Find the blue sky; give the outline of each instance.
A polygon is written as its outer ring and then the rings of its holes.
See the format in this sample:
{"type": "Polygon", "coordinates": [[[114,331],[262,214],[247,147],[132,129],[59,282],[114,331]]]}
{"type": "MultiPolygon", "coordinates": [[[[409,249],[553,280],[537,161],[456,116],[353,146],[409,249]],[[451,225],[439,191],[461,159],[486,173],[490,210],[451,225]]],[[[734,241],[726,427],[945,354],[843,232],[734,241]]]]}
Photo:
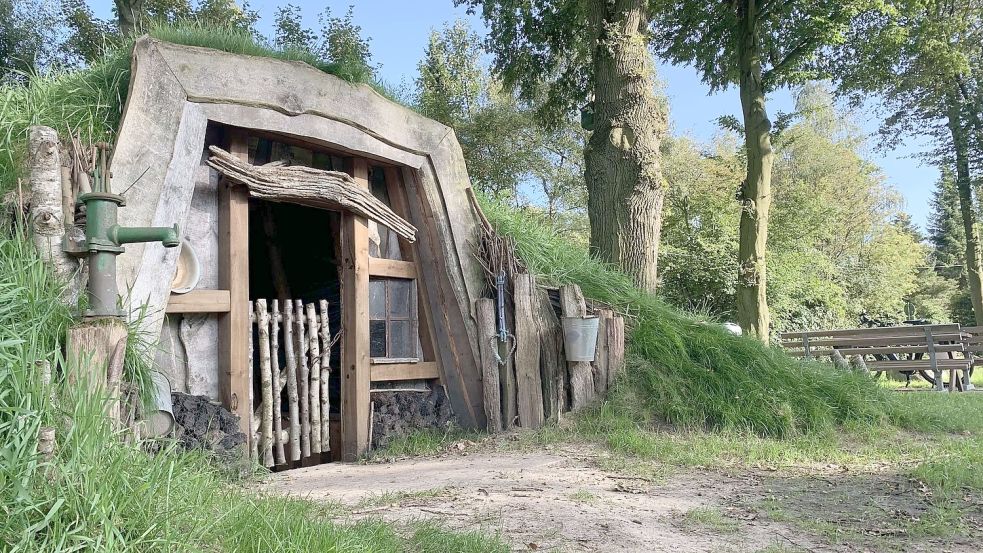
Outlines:
{"type": "MultiPolygon", "coordinates": [[[[301,7],[308,25],[314,28],[318,27],[317,15],[327,6],[336,14],[343,14],[351,4],[355,4],[354,20],[371,40],[372,53],[376,61],[382,64],[382,78],[391,83],[412,82],[416,75],[416,65],[422,55],[430,30],[458,18],[466,18],[481,35],[486,30],[480,18],[467,15],[465,8],[453,6],[453,0],[352,0],[330,1],[294,0],[254,0],[249,4],[261,14],[260,31],[270,35],[275,8],[290,1],[301,7]]],[[[740,104],[736,89],[710,95],[694,69],[662,64],[659,70],[669,96],[674,133],[687,133],[700,140],[709,140],[716,132],[715,119],[724,114],[740,115],[740,104]]],[[[888,181],[902,193],[915,222],[924,228],[929,210],[929,201],[938,173],[936,168],[922,164],[911,156],[921,151],[923,146],[919,140],[913,139],[905,145],[891,152],[880,152],[871,144],[865,156],[882,169],[888,181]]],[[[769,98],[769,112],[772,116],[778,111],[792,111],[792,98],[788,92],[780,91],[769,98]]],[[[88,0],[98,17],[111,17],[113,0],[88,0]]],[[[868,132],[876,130],[878,122],[872,114],[860,113],[861,123],[868,132]]]]}

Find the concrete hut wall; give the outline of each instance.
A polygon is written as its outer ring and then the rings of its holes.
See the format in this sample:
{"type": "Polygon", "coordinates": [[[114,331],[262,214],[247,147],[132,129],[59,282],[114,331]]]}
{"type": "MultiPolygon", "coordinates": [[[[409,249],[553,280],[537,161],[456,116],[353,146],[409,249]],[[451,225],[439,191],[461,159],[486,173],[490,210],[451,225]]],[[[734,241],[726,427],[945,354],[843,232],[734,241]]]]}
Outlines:
{"type": "MultiPolygon", "coordinates": [[[[168,378],[174,391],[199,396],[206,396],[215,401],[220,400],[218,371],[219,341],[218,318],[216,314],[203,313],[199,314],[186,313],[165,316],[161,326],[159,348],[155,358],[155,364],[168,378]]],[[[219,287],[218,269],[219,255],[218,226],[218,175],[206,165],[207,151],[203,147],[200,162],[194,173],[194,187],[190,206],[185,224],[182,228],[182,237],[192,245],[200,263],[200,278],[197,289],[215,289],[219,287]]]]}
{"type": "MultiPolygon", "coordinates": [[[[111,165],[114,190],[121,191],[135,183],[126,193],[127,206],[119,212],[121,226],[169,225],[177,222],[207,264],[209,233],[216,229],[211,177],[205,178],[201,163],[208,122],[293,136],[353,155],[401,165],[412,201],[411,221],[418,229],[424,285],[434,288],[428,299],[438,330],[434,345],[452,407],[465,426],[481,427],[485,425],[473,301],[483,295],[484,281],[472,251],[477,222],[466,195],[469,182],[461,150],[452,130],[382,97],[368,86],[349,83],[301,63],[232,54],[203,48],[180,46],[144,37],[136,42],[133,53],[130,89],[111,165]]],[[[157,244],[132,244],[119,259],[118,279],[121,290],[130,290],[129,305],[132,312],[147,307],[141,330],[150,336],[161,335],[177,251],[157,244]]],[[[180,384],[188,350],[208,357],[215,342],[212,322],[204,315],[200,326],[168,324],[163,337],[184,339],[172,341],[168,370],[180,384]]],[[[212,396],[214,371],[183,375],[184,389],[212,396]]]]}

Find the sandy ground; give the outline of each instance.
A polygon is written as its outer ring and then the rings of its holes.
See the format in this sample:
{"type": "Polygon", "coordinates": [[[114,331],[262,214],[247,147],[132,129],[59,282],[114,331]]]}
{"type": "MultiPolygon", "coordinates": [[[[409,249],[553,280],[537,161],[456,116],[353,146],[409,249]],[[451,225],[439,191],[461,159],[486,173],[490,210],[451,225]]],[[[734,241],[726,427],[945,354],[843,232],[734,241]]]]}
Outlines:
{"type": "Polygon", "coordinates": [[[907,528],[929,514],[927,495],[917,484],[895,476],[880,474],[854,474],[830,467],[797,474],[790,473],[680,469],[658,481],[599,470],[596,449],[573,445],[544,452],[455,451],[435,457],[404,460],[392,463],[330,464],[273,474],[263,486],[266,491],[341,503],[349,507],[352,518],[377,517],[399,524],[433,519],[450,528],[500,534],[517,551],[691,552],[798,551],[980,551],[979,542],[966,538],[911,538],[907,528]],[[721,524],[697,515],[707,512],[724,517],[721,524]]]}

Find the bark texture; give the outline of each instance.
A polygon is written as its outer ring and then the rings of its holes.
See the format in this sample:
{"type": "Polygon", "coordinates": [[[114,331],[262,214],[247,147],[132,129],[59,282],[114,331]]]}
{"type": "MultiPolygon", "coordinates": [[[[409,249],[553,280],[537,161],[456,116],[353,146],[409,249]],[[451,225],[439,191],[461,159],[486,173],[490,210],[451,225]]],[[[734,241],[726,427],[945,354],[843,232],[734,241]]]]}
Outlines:
{"type": "Polygon", "coordinates": [[[657,285],[657,264],[665,187],[660,160],[660,141],[667,128],[667,110],[655,96],[651,56],[646,47],[647,41],[643,31],[649,24],[646,2],[639,0],[592,0],[590,11],[590,23],[597,34],[593,62],[594,128],[585,152],[585,175],[588,192],[588,214],[591,226],[590,247],[602,260],[616,264],[643,289],[654,291],[657,285]]]}
{"type": "Polygon", "coordinates": [[[56,131],[50,127],[34,126],[29,131],[30,177],[31,196],[30,203],[30,225],[34,243],[42,259],[51,266],[60,279],[71,284],[66,292],[66,300],[70,302],[77,299],[77,292],[72,280],[79,267],[78,262],[65,254],[62,250],[62,238],[65,232],[64,218],[62,174],[58,137],[56,131]]]}
{"type": "Polygon", "coordinates": [[[747,176],[740,189],[742,208],[739,233],[739,271],[736,293],[737,321],[745,333],[752,335],[764,342],[768,343],[770,320],[766,292],[766,251],[769,213],[771,201],[771,175],[774,156],[771,141],[771,122],[766,112],[765,91],[763,86],[757,22],[757,3],[751,0],[740,7],[742,25],[739,57],[740,87],[747,157],[747,176]]]}
{"type": "Polygon", "coordinates": [[[287,202],[319,208],[345,210],[383,224],[409,242],[415,242],[416,228],[394,212],[384,203],[373,196],[369,191],[358,186],[350,175],[341,172],[320,170],[301,166],[254,166],[240,160],[217,146],[210,146],[211,155],[206,163],[231,181],[246,186],[253,197],[276,202],[287,202]]]}
{"type": "Polygon", "coordinates": [[[960,211],[966,238],[965,262],[967,273],[967,279],[970,291],[976,324],[983,325],[983,285],[981,281],[980,238],[973,201],[972,179],[970,173],[969,148],[969,138],[964,125],[959,102],[952,96],[947,107],[948,115],[947,125],[951,134],[956,166],[956,186],[959,199],[960,211]]]}

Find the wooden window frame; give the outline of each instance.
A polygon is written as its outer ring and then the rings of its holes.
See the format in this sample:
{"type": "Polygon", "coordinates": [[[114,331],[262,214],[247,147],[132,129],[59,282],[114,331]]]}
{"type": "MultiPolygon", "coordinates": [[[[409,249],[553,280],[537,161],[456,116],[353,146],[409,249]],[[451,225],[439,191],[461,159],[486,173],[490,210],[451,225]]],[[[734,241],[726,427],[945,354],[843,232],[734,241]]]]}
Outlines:
{"type": "Polygon", "coordinates": [[[373,281],[384,283],[385,293],[385,301],[384,318],[372,318],[371,311],[371,296],[370,300],[370,345],[371,343],[371,330],[372,322],[384,321],[386,329],[385,341],[386,347],[386,356],[370,357],[370,364],[410,364],[422,361],[422,346],[419,331],[419,284],[415,278],[371,277],[370,279],[370,290],[373,281]],[[416,355],[408,357],[397,357],[392,355],[390,339],[392,335],[391,326],[392,322],[410,322],[411,347],[416,350],[416,355]],[[409,281],[411,288],[409,295],[410,304],[407,309],[407,315],[403,317],[393,317],[391,290],[389,283],[397,280],[409,281]]]}

